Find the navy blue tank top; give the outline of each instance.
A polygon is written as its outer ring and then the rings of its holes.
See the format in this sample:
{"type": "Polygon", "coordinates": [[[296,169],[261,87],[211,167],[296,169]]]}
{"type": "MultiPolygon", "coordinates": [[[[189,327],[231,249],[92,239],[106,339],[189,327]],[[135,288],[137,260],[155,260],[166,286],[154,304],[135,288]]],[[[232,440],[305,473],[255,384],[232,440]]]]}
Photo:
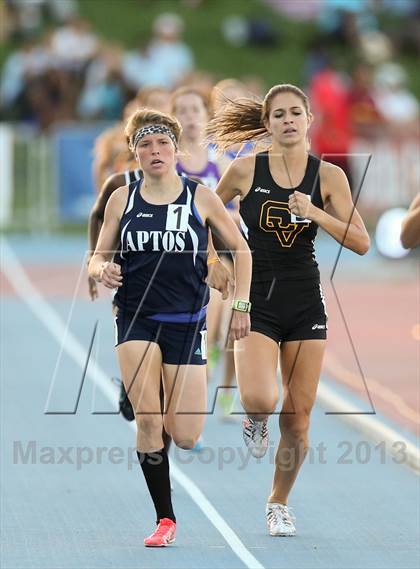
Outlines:
{"type": "Polygon", "coordinates": [[[316,207],[323,209],[319,175],[320,160],[309,153],[305,174],[299,186],[292,188],[284,188],[277,185],[270,172],[268,151],[256,154],[254,177],[250,190],[240,203],[241,227],[253,255],[253,282],[269,280],[275,275],[278,280],[289,280],[318,279],[320,275],[315,256],[314,243],[318,227],[315,222],[294,216],[289,210],[288,203],[290,194],[296,190],[305,194],[316,207]]]}
{"type": "Polygon", "coordinates": [[[141,194],[142,179],[129,185],[127,205],[120,222],[120,251],[114,262],[120,263],[123,283],[115,295],[115,302],[119,308],[130,313],[162,321],[175,322],[188,322],[195,321],[204,317],[209,294],[205,279],[207,275],[207,261],[208,227],[203,224],[194,202],[197,183],[182,176],[183,189],[180,195],[172,204],[156,205],[145,201],[141,194]]]}

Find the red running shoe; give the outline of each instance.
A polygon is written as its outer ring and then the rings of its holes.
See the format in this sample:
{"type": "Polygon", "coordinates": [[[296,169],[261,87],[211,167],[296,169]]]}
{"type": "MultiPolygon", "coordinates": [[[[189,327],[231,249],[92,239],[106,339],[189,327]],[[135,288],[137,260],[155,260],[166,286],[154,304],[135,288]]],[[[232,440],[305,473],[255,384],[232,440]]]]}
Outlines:
{"type": "Polygon", "coordinates": [[[148,537],[144,539],[144,545],[147,547],[164,547],[171,544],[175,541],[176,527],[176,523],[170,519],[164,518],[160,520],[158,525],[155,531],[148,537]]]}

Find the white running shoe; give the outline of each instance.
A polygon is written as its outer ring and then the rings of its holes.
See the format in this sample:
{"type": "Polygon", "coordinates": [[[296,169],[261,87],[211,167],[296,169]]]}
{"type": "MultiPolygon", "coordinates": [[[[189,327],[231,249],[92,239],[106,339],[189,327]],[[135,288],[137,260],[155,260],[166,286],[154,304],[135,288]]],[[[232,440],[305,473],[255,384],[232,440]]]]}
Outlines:
{"type": "Polygon", "coordinates": [[[269,438],[268,437],[268,427],[267,425],[268,419],[261,421],[257,421],[248,417],[243,420],[243,437],[246,445],[249,449],[252,455],[256,458],[260,458],[265,455],[268,447],[269,438]]]}
{"type": "Polygon", "coordinates": [[[278,503],[267,503],[266,508],[266,518],[270,536],[295,536],[296,532],[296,528],[294,524],[295,518],[288,506],[278,503]]]}

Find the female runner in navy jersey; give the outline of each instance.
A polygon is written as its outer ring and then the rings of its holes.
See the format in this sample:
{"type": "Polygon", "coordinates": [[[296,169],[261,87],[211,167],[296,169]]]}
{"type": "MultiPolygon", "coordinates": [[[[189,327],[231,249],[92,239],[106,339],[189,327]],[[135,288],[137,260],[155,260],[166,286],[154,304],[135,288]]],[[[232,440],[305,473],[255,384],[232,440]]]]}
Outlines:
{"type": "Polygon", "coordinates": [[[236,299],[230,332],[233,339],[241,339],[249,333],[249,291],[251,275],[251,256],[246,243],[218,197],[211,190],[184,177],[179,177],[175,168],[176,154],[181,128],[177,120],[167,115],[145,109],[134,113],[127,123],[126,133],[143,173],[143,179],[115,191],[109,199],[97,247],[89,266],[90,275],[110,288],[119,288],[115,298],[118,309],[116,320],[116,344],[123,381],[136,413],[138,457],[156,510],[158,527],[145,541],[145,546],[164,546],[174,541],[176,528],[171,499],[168,458],[162,443],[162,426],[180,448],[193,448],[203,428],[206,409],[206,338],[205,315],[209,292],[206,283],[208,226],[215,228],[235,254],[236,299]],[[159,391],[162,372],[165,400],[165,413],[160,412],[159,391]],[[118,258],[113,262],[113,252],[119,249],[118,258]]]}
{"type": "Polygon", "coordinates": [[[369,249],[370,240],[362,220],[354,206],[346,176],[340,168],[308,154],[307,132],[313,119],[306,95],[296,86],[286,84],[273,87],[266,95],[262,104],[248,99],[232,102],[210,123],[208,130],[222,151],[229,144],[272,137],[271,150],[234,160],[216,189],[224,204],[239,195],[242,227],[252,251],[253,269],[250,299],[252,303],[250,336],[235,343],[235,363],[242,404],[247,414],[243,424],[243,438],[254,456],[263,457],[268,446],[267,418],[275,410],[278,398],[277,369],[280,358],[283,388],[283,404],[279,418],[281,438],[277,454],[273,484],[266,508],[266,516],[270,535],[295,535],[294,520],[287,506],[288,497],[308,448],[309,417],[315,399],[325,347],[327,319],[313,245],[318,225],[345,247],[361,255],[369,249]]]}

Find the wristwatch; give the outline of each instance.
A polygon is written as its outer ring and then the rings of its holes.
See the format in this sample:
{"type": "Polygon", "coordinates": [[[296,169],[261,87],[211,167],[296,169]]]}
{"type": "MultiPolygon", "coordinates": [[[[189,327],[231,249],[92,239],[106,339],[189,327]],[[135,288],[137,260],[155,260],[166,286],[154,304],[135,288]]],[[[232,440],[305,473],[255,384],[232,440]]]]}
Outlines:
{"type": "Polygon", "coordinates": [[[251,309],[251,302],[242,300],[233,300],[232,305],[232,309],[240,312],[249,313],[251,309]]]}

